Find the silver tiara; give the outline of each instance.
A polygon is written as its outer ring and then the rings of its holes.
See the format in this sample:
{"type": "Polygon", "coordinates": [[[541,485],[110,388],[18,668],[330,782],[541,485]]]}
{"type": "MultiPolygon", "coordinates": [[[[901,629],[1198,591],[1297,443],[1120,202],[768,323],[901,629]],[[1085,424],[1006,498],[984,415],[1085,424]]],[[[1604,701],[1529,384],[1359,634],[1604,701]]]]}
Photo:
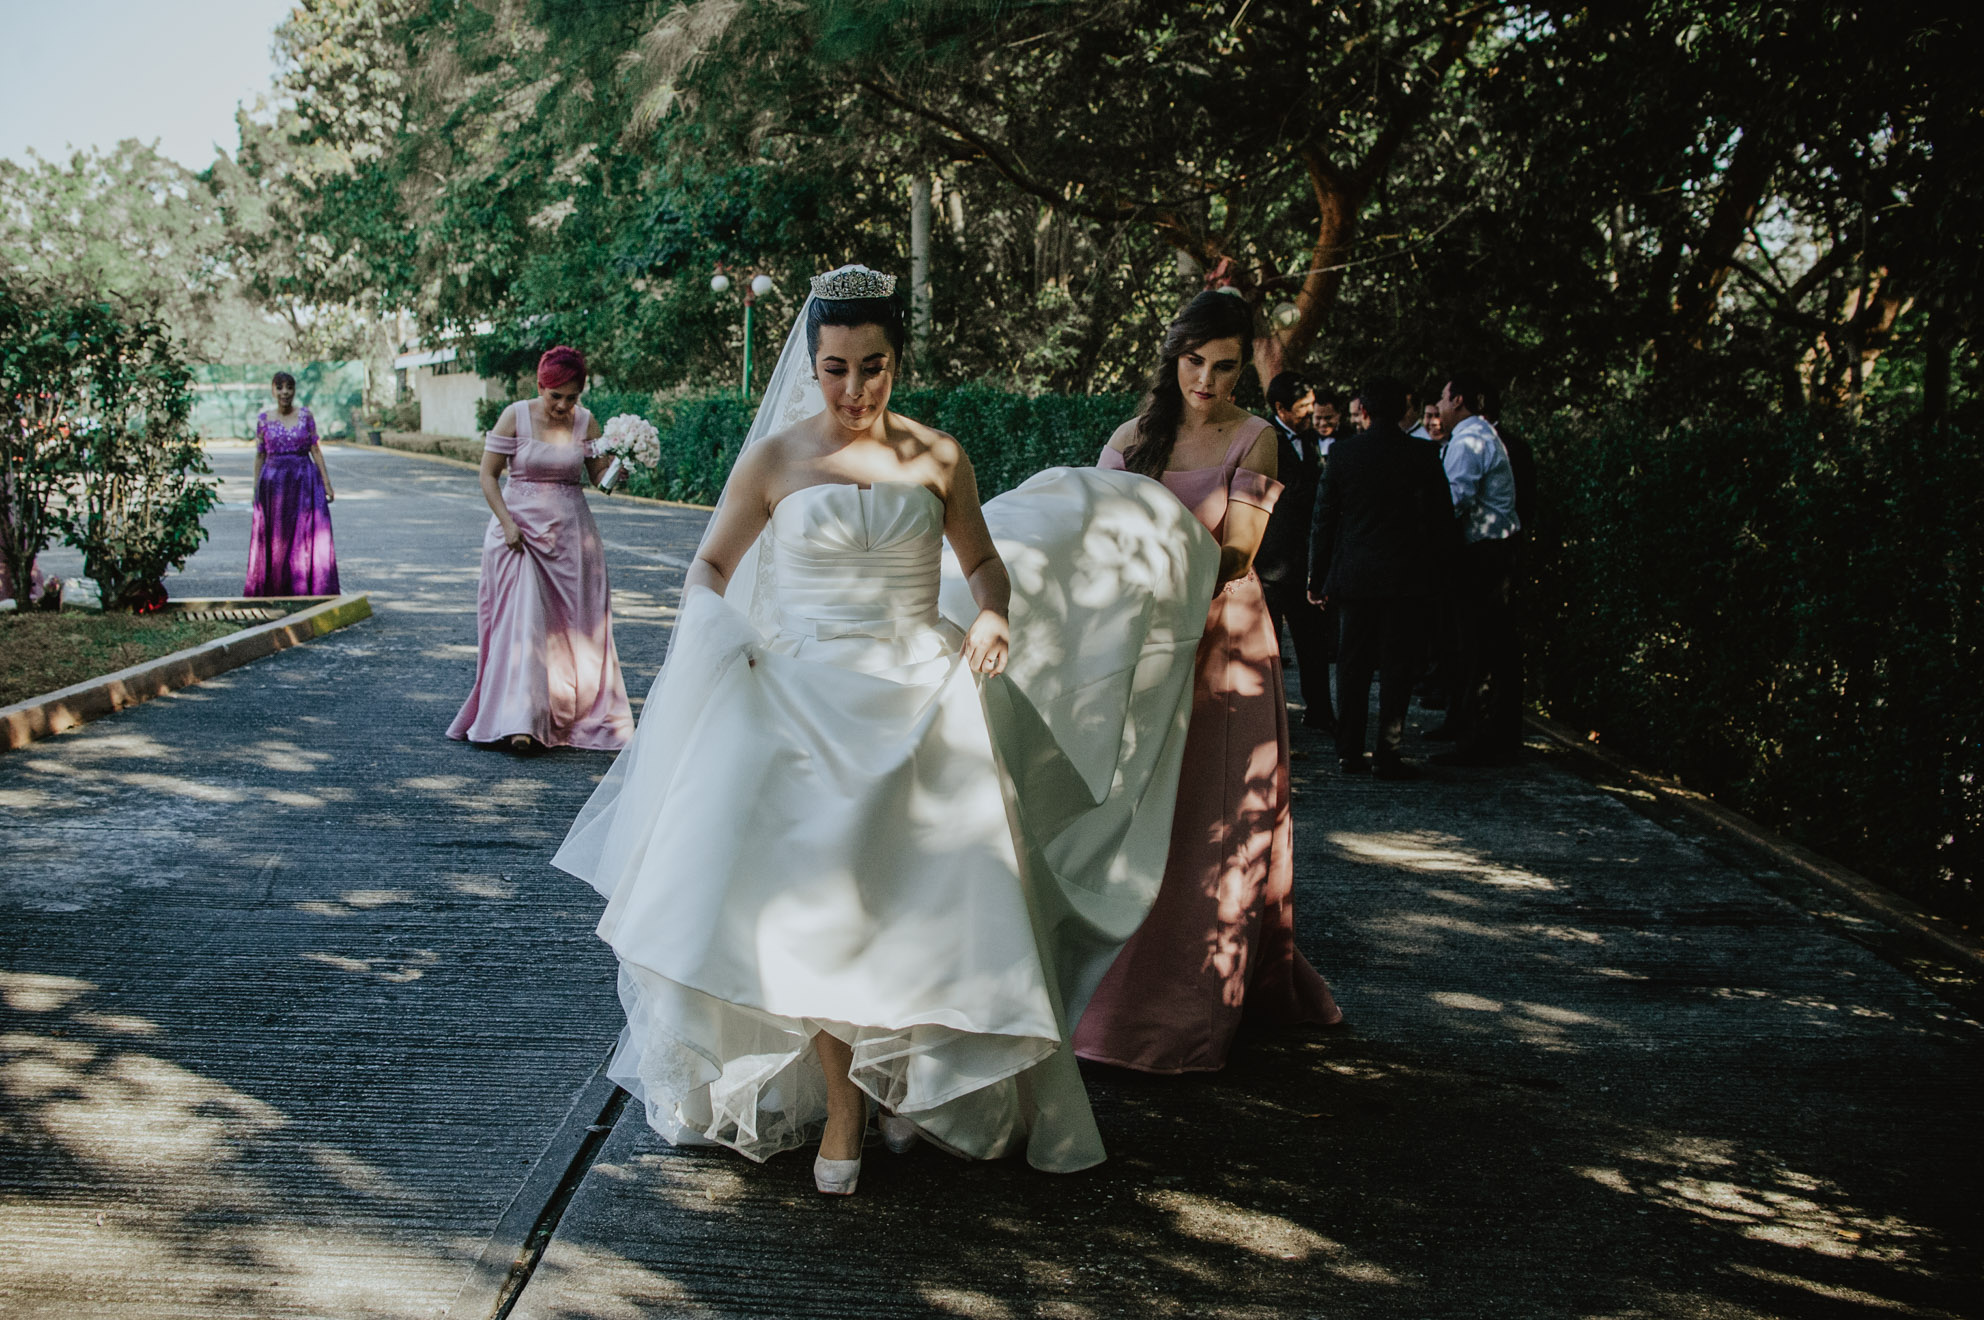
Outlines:
{"type": "Polygon", "coordinates": [[[893,295],[897,282],[895,276],[882,273],[858,264],[851,264],[813,277],[810,286],[812,295],[817,298],[834,300],[868,298],[885,298],[893,295]]]}

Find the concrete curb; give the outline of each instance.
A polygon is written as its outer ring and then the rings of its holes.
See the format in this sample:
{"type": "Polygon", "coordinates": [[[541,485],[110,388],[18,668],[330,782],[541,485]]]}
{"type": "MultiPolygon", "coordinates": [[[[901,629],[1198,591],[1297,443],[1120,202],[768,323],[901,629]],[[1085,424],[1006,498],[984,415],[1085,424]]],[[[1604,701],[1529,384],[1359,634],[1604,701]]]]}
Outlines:
{"type": "Polygon", "coordinates": [[[610,1053],[582,1088],[492,1232],[453,1303],[441,1313],[445,1320],[491,1320],[509,1314],[555,1231],[559,1217],[621,1115],[626,1096],[606,1075],[610,1053]]]}
{"type": "Polygon", "coordinates": [[[285,617],[138,665],[0,709],[0,751],[12,750],[195,683],[323,635],[372,616],[368,595],[347,594],[325,600],[285,617]]]}
{"type": "Polygon", "coordinates": [[[1592,743],[1567,726],[1544,716],[1527,715],[1528,727],[1568,755],[1582,773],[1598,782],[1610,777],[1650,795],[1711,829],[1729,835],[1784,869],[1819,884],[1863,912],[1905,934],[1935,954],[1973,972],[1984,973],[1984,947],[1949,920],[1927,912],[1903,896],[1788,839],[1676,781],[1640,769],[1620,754],[1592,743]]]}
{"type": "MultiPolygon", "coordinates": [[[[479,469],[479,463],[439,452],[399,447],[388,441],[376,447],[367,444],[344,441],[339,443],[362,449],[382,449],[406,456],[441,462],[448,465],[475,470],[479,469]]],[[[712,512],[715,506],[711,506],[637,496],[623,492],[614,492],[605,497],[615,501],[626,501],[666,508],[686,509],[704,512],[712,512]]]]}

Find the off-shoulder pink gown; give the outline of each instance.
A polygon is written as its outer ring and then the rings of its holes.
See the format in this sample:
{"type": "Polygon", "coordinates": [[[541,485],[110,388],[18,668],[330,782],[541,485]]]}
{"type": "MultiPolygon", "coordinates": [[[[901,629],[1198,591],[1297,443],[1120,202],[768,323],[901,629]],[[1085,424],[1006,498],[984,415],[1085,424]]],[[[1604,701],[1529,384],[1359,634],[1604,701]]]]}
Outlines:
{"type": "MultiPolygon", "coordinates": [[[[1167,864],[1155,907],[1107,972],[1073,1035],[1081,1058],[1157,1074],[1221,1069],[1243,1017],[1281,1024],[1334,1024],[1343,1018],[1324,980],[1295,946],[1292,907],[1293,864],[1288,727],[1279,652],[1259,580],[1251,570],[1214,595],[1197,655],[1192,707],[1167,864]]],[[[1218,467],[1164,472],[1161,480],[1217,538],[1231,502],[1272,510],[1281,484],[1239,465],[1259,432],[1246,426],[1218,467]]],[[[1105,448],[1099,466],[1124,468],[1122,454],[1105,448]]]]}
{"type": "MultiPolygon", "coordinates": [[[[500,522],[492,515],[485,536],[478,601],[478,658],[475,685],[447,733],[451,738],[490,743],[525,733],[544,745],[615,751],[628,743],[634,724],[612,636],[608,585],[603,545],[581,488],[587,448],[582,442],[547,442],[533,437],[529,406],[517,408],[518,436],[486,435],[485,450],[511,456],[503,500],[524,536],[520,551],[506,546],[500,522]]],[[[582,408],[574,412],[574,435],[587,434],[591,416],[582,408]]]]}

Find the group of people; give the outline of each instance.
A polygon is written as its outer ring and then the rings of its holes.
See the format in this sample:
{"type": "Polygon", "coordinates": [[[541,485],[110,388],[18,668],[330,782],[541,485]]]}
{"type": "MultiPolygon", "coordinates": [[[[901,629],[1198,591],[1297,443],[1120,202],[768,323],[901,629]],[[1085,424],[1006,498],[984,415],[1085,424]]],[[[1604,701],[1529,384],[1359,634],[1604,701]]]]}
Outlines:
{"type": "MultiPolygon", "coordinates": [[[[475,682],[448,736],[531,751],[554,745],[616,751],[629,741],[634,723],[613,643],[603,547],[582,491],[582,478],[598,479],[610,460],[599,451],[601,427],[578,402],[587,375],[584,357],[571,347],[558,347],[545,354],[538,371],[540,397],[508,406],[486,439],[480,481],[493,515],[485,537],[478,600],[478,661],[475,682]]],[[[252,597],[335,596],[340,588],[329,506],[335,498],[313,414],[296,401],[296,380],[286,371],[272,378],[275,407],[257,415],[249,558],[243,594],[252,597]]]]}
{"type": "Polygon", "coordinates": [[[954,439],[890,409],[906,332],[892,277],[853,266],[817,278],[690,569],[666,662],[635,726],[614,659],[604,564],[579,483],[600,474],[599,427],[580,405],[584,360],[565,347],[544,355],[537,398],[512,404],[487,439],[481,482],[493,515],[484,544],[476,688],[449,733],[475,742],[622,748],[554,860],[607,898],[599,932],[617,953],[626,1025],[611,1069],[669,1141],[725,1144],[756,1160],[817,1138],[814,1177],[822,1193],[853,1193],[871,1122],[894,1151],[921,1141],[972,1159],[1023,1151],[1035,1167],[1067,1172],[1105,1157],[1077,1059],[1163,1074],[1222,1068],[1242,1022],[1334,1024],[1342,1013],[1294,938],[1288,727],[1277,640],[1255,561],[1280,495],[1275,428],[1230,402],[1253,347],[1250,309],[1230,296],[1202,294],[1169,327],[1143,408],[1101,448],[1096,468],[1052,469],[982,505],[969,459],[954,439]]]}
{"type": "Polygon", "coordinates": [[[1528,489],[1527,451],[1489,419],[1495,407],[1485,381],[1466,370],[1449,373],[1422,405],[1398,379],[1376,375],[1348,401],[1316,390],[1295,372],[1280,373],[1267,386],[1285,492],[1264,537],[1260,571],[1278,637],[1285,624],[1302,681],[1305,723],[1334,735],[1344,772],[1410,780],[1420,771],[1400,753],[1404,724],[1416,686],[1425,705],[1444,708],[1447,716],[1428,736],[1457,744],[1434,763],[1477,766],[1507,762],[1521,743],[1521,651],[1512,611],[1516,551],[1528,489]],[[1367,753],[1368,702],[1374,674],[1379,688],[1376,750],[1367,753]]]}
{"type": "MultiPolygon", "coordinates": [[[[449,736],[521,749],[564,745],[620,752],[553,860],[608,900],[598,931],[618,955],[625,1026],[611,1069],[670,1142],[723,1144],[757,1160],[818,1138],[814,1180],[824,1194],[853,1193],[871,1120],[892,1151],[923,1140],[967,1158],[1022,1151],[1037,1168],[1069,1172],[1105,1157],[1076,1059],[1163,1074],[1222,1068],[1243,1020],[1331,1025],[1343,1015],[1294,938],[1288,718],[1279,635],[1286,624],[1311,698],[1306,719],[1334,721],[1346,769],[1360,768],[1369,682],[1381,680],[1378,773],[1396,773],[1403,711],[1443,598],[1456,640],[1446,667],[1462,757],[1497,755],[1513,497],[1508,458],[1471,376],[1446,381],[1425,438],[1407,434],[1405,389],[1374,379],[1346,406],[1285,375],[1271,383],[1272,423],[1231,401],[1254,344],[1251,309],[1216,291],[1193,298],[1167,330],[1142,407],[1108,439],[1094,468],[1052,469],[982,505],[969,459],[954,439],[890,409],[906,334],[892,276],[849,266],[816,278],[688,574],[666,662],[635,725],[614,650],[603,548],[582,491],[607,465],[599,424],[581,405],[586,363],[567,346],[543,355],[536,398],[512,403],[486,438],[480,481],[492,514],[482,549],[476,682],[449,736]]],[[[331,497],[308,419],[279,409],[262,419],[258,497],[300,506],[331,497]]],[[[315,562],[315,540],[285,558],[315,562]]]]}

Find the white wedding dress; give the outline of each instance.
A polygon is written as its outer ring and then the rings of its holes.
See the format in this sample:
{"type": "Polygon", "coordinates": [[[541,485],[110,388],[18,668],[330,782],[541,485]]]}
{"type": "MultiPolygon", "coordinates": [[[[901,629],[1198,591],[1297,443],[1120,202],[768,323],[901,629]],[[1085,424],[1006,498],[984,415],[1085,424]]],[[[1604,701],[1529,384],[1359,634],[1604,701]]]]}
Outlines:
{"type": "Polygon", "coordinates": [[[825,1119],[825,1088],[811,1037],[823,1029],[852,1044],[854,1081],[958,1152],[987,1159],[1023,1148],[1035,1167],[1068,1172],[1105,1157],[1067,1037],[1094,987],[1150,906],[1163,871],[1197,643],[1217,569],[1217,546],[1179,501],[1154,480],[1095,469],[1052,469],[986,506],[987,520],[1013,581],[1013,653],[1006,676],[980,680],[959,660],[960,627],[977,609],[942,541],[944,503],[920,485],[814,485],[781,500],[761,541],[771,565],[750,614],[706,589],[691,589],[636,734],[576,822],[554,861],[610,900],[598,931],[617,953],[626,1026],[610,1070],[670,1142],[721,1142],[757,1160],[808,1141],[825,1119]]]}

